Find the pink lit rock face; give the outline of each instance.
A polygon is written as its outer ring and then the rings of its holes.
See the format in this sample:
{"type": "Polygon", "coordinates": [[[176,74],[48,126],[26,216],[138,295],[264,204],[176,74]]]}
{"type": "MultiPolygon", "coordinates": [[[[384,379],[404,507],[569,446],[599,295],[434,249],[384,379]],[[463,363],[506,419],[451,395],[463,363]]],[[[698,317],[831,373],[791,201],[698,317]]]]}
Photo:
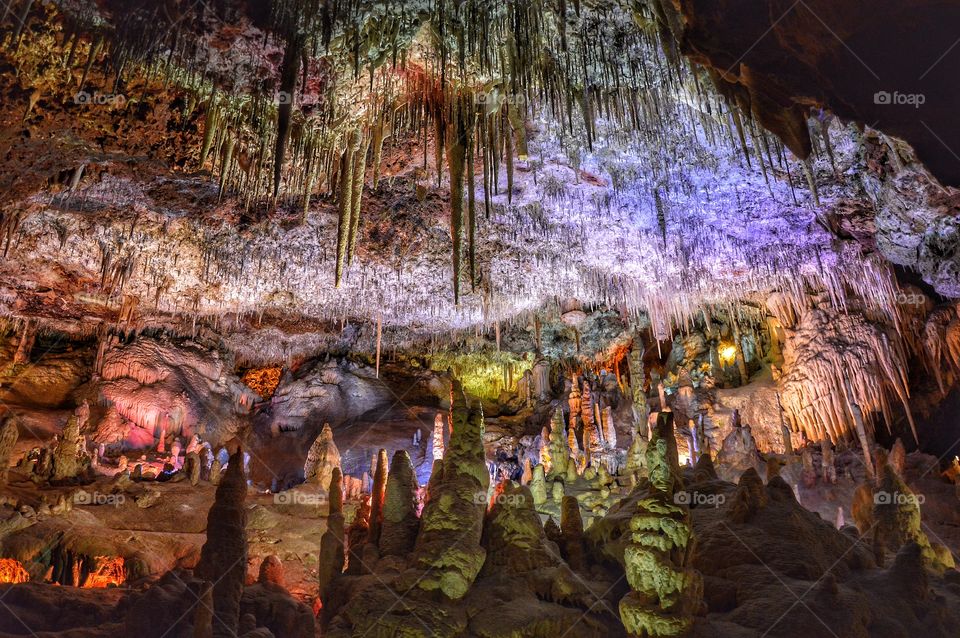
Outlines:
{"type": "Polygon", "coordinates": [[[184,342],[178,343],[164,339],[139,339],[134,344],[111,346],[103,356],[99,394],[106,410],[103,424],[97,428],[96,442],[124,449],[138,449],[160,441],[161,432],[165,437],[189,438],[197,434],[216,445],[233,438],[259,396],[238,381],[229,364],[220,353],[195,343],[184,342]]]}

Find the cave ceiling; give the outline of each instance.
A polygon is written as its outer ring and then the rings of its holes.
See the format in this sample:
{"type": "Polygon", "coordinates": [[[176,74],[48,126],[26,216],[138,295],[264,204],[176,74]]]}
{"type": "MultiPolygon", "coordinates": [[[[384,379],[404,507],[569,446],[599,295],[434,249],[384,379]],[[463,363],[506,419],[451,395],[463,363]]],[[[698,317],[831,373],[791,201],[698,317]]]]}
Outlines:
{"type": "MultiPolygon", "coordinates": [[[[292,333],[379,323],[387,334],[492,333],[500,324],[526,326],[537,312],[559,312],[567,299],[617,312],[625,324],[648,325],[662,339],[706,310],[762,303],[773,290],[795,295],[814,288],[840,300],[851,290],[880,307],[893,297],[886,260],[897,249],[867,231],[837,232],[844,215],[876,206],[884,169],[914,157],[911,147],[877,130],[904,138],[932,171],[916,170],[917,179],[941,191],[941,208],[956,208],[956,192],[935,182],[952,183],[957,167],[937,144],[950,145],[957,128],[942,127],[946,107],[956,104],[940,82],[957,64],[948,57],[933,66],[923,81],[934,107],[924,122],[931,132],[948,128],[938,143],[899,107],[885,111],[868,103],[882,87],[849,60],[849,48],[887,55],[910,40],[886,47],[862,44],[872,32],[893,41],[905,26],[877,20],[853,26],[845,10],[824,10],[824,19],[845,26],[832,42],[819,18],[822,2],[761,15],[740,2],[310,2],[68,0],[18,4],[2,50],[3,138],[0,312],[61,325],[210,326],[222,334],[275,330],[292,333]]],[[[950,10],[915,1],[914,23],[949,17],[950,10]]],[[[893,83],[902,81],[903,65],[869,58],[890,71],[893,83]]],[[[935,274],[922,273],[937,290],[950,287],[935,274]]]]}

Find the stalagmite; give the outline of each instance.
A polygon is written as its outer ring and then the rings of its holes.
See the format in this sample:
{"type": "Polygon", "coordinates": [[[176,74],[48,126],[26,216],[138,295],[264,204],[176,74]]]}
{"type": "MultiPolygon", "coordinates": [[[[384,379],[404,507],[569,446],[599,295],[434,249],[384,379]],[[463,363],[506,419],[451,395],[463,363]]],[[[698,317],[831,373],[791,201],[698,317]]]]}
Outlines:
{"type": "Polygon", "coordinates": [[[544,475],[544,467],[541,463],[533,468],[532,477],[529,487],[534,503],[537,507],[541,507],[546,504],[547,496],[547,492],[546,483],[544,475]]]}
{"type": "Polygon", "coordinates": [[[572,569],[581,570],[586,568],[584,540],[584,528],[581,516],[579,503],[574,496],[563,496],[561,504],[561,516],[560,527],[563,540],[563,546],[564,556],[572,569]]]}
{"type": "Polygon", "coordinates": [[[70,416],[53,452],[53,471],[51,479],[57,481],[76,477],[89,465],[89,459],[81,446],[80,423],[79,415],[75,414],[70,416]]]}
{"type": "Polygon", "coordinates": [[[379,541],[379,552],[381,556],[393,555],[398,556],[405,556],[413,549],[420,522],[417,516],[417,492],[419,488],[410,458],[406,451],[398,450],[393,456],[386,485],[382,530],[379,541]]]}
{"type": "Polygon", "coordinates": [[[320,551],[318,563],[318,595],[321,601],[326,602],[332,582],[343,572],[345,558],[344,553],[344,522],[342,496],[342,475],[339,467],[333,469],[328,487],[329,511],[326,526],[326,530],[321,538],[320,551]]]}
{"type": "Polygon", "coordinates": [[[703,583],[700,574],[689,567],[694,547],[689,509],[675,502],[674,493],[679,486],[680,474],[671,413],[659,413],[647,450],[647,463],[651,488],[648,496],[637,502],[637,510],[630,522],[631,536],[624,555],[626,575],[632,591],[622,598],[619,605],[621,619],[628,633],[634,636],[681,636],[690,631],[694,614],[698,612],[702,602],[703,583]]]}
{"type": "Polygon", "coordinates": [[[549,463],[546,469],[551,478],[565,476],[567,471],[567,465],[569,461],[571,453],[568,436],[563,421],[563,416],[561,411],[557,408],[551,420],[548,443],[549,457],[549,463]]]}
{"type": "Polygon", "coordinates": [[[305,480],[309,482],[315,482],[322,486],[329,485],[334,469],[340,467],[341,455],[333,439],[332,427],[326,422],[321,431],[308,451],[303,470],[305,480]]]}
{"type": "Polygon", "coordinates": [[[247,486],[243,468],[243,452],[239,446],[231,457],[225,473],[216,491],[214,503],[209,512],[207,522],[207,539],[201,550],[200,559],[195,570],[198,576],[213,583],[213,599],[216,618],[213,628],[214,636],[235,636],[239,621],[240,602],[245,580],[247,567],[246,512],[245,503],[247,486]]]}
{"type": "Polygon", "coordinates": [[[387,451],[381,448],[378,453],[371,494],[370,528],[367,542],[375,546],[379,545],[384,518],[384,503],[389,474],[388,466],[387,451]]]}
{"type": "Polygon", "coordinates": [[[433,430],[431,450],[432,461],[442,460],[444,453],[444,432],[445,430],[442,413],[436,413],[434,421],[434,428],[433,430]]]}
{"type": "Polygon", "coordinates": [[[484,458],[483,437],[483,414],[480,406],[468,406],[459,381],[451,385],[451,420],[453,427],[449,448],[442,464],[442,475],[429,485],[429,499],[424,508],[421,520],[421,526],[413,556],[415,568],[403,576],[404,584],[409,579],[408,587],[415,586],[426,591],[438,590],[451,599],[459,599],[465,595],[482,567],[486,554],[480,544],[489,478],[484,458]]]}

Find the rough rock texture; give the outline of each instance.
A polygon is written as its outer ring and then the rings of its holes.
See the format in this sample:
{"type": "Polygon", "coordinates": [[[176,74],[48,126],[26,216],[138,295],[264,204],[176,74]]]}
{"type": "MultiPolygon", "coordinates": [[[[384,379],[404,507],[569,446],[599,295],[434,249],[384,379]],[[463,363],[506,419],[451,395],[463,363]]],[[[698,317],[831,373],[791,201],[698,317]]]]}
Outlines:
{"type": "Polygon", "coordinates": [[[442,477],[433,485],[421,517],[421,527],[413,557],[418,575],[414,579],[417,587],[425,591],[438,590],[451,599],[463,598],[482,567],[486,553],[480,544],[489,478],[484,458],[483,439],[484,422],[482,410],[479,405],[469,406],[458,383],[451,385],[450,417],[453,431],[443,460],[442,477]]]}
{"type": "Polygon", "coordinates": [[[130,343],[110,343],[103,355],[99,392],[107,410],[95,433],[94,441],[122,449],[164,445],[160,435],[190,437],[197,433],[215,447],[234,437],[258,397],[233,374],[233,363],[229,356],[195,341],[141,337],[130,343]]]}
{"type": "Polygon", "coordinates": [[[339,468],[335,468],[332,473],[331,481],[328,485],[329,500],[330,504],[326,530],[321,538],[320,552],[318,562],[318,597],[324,602],[327,598],[331,584],[343,571],[345,560],[345,536],[342,497],[342,478],[339,468]]]}
{"type": "Polygon", "coordinates": [[[0,486],[4,486],[7,482],[10,463],[18,437],[18,431],[17,420],[9,415],[5,415],[0,423],[0,486]]]}
{"type": "Polygon", "coordinates": [[[74,414],[68,419],[53,451],[53,463],[51,479],[59,481],[76,477],[89,466],[90,460],[82,446],[83,440],[80,433],[81,422],[78,416],[74,414]]]}
{"type": "Polygon", "coordinates": [[[716,458],[715,464],[718,474],[725,480],[733,482],[739,480],[741,474],[749,469],[753,469],[759,472],[764,471],[765,464],[758,451],[756,442],[752,434],[752,428],[748,425],[742,425],[733,428],[728,436],[724,439],[716,458]]]}
{"type": "Polygon", "coordinates": [[[304,477],[307,482],[315,482],[323,487],[330,485],[334,469],[339,469],[341,460],[340,453],[333,439],[333,433],[329,424],[324,424],[323,429],[308,451],[304,467],[304,477]]]}
{"type": "Polygon", "coordinates": [[[702,577],[690,565],[695,546],[688,507],[677,502],[675,492],[682,488],[673,429],[673,413],[660,412],[652,432],[646,453],[650,485],[649,493],[638,501],[629,525],[631,532],[623,557],[627,578],[632,591],[622,598],[619,605],[621,619],[630,635],[682,636],[692,628],[693,615],[699,611],[703,592],[702,577]]]}
{"type": "Polygon", "coordinates": [[[387,480],[382,515],[382,529],[379,540],[379,556],[406,556],[413,548],[419,529],[420,521],[417,515],[418,504],[417,493],[419,488],[408,453],[401,450],[394,453],[387,480]]]}
{"type": "Polygon", "coordinates": [[[783,351],[782,404],[793,430],[804,433],[809,441],[817,442],[826,438],[835,443],[848,433],[856,431],[855,417],[849,406],[852,402],[858,405],[865,419],[876,413],[883,414],[888,424],[892,422],[891,402],[903,405],[916,435],[909,407],[906,372],[909,368],[903,345],[897,337],[891,337],[859,314],[839,312],[820,308],[804,311],[795,327],[785,327],[788,337],[783,351]],[[848,400],[848,389],[852,400],[848,400]]]}
{"type": "Polygon", "coordinates": [[[558,565],[560,550],[555,544],[547,539],[529,489],[506,481],[497,486],[492,506],[486,516],[482,544],[488,553],[480,577],[498,574],[521,574],[558,565]]]}
{"type": "Polygon", "coordinates": [[[236,633],[240,615],[240,602],[246,577],[247,564],[246,513],[245,503],[247,487],[243,465],[243,452],[239,447],[231,457],[226,470],[217,488],[215,500],[209,512],[207,526],[207,541],[204,545],[195,572],[199,577],[214,583],[213,590],[214,609],[216,617],[213,628],[215,636],[229,636],[236,633]]]}

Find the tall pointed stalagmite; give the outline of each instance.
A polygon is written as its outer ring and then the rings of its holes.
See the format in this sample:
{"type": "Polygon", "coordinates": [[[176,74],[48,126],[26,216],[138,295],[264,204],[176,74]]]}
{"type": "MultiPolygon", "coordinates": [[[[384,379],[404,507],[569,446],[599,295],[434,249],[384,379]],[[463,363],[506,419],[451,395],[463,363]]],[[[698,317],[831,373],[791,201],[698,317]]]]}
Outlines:
{"type": "Polygon", "coordinates": [[[386,449],[379,449],[371,496],[371,508],[369,534],[367,542],[375,546],[379,544],[383,522],[383,516],[384,502],[388,478],[388,471],[387,453],[386,449]]]}
{"type": "Polygon", "coordinates": [[[466,594],[483,565],[486,553],[480,544],[490,476],[485,461],[483,442],[483,414],[480,405],[468,406],[460,382],[454,381],[451,388],[451,420],[453,430],[442,466],[442,476],[431,477],[429,488],[429,500],[425,506],[413,556],[414,567],[404,574],[400,584],[406,587],[417,587],[426,591],[441,591],[447,598],[460,599],[466,594]]]}
{"type": "Polygon", "coordinates": [[[320,552],[318,564],[318,595],[325,607],[331,583],[342,573],[344,566],[344,522],[342,492],[342,476],[340,468],[334,468],[328,487],[329,513],[327,521],[327,528],[321,539],[320,552]]]}
{"type": "Polygon", "coordinates": [[[247,485],[245,476],[242,450],[239,446],[230,459],[216,491],[214,503],[209,512],[207,522],[207,539],[201,550],[201,556],[195,570],[197,576],[213,583],[213,597],[215,618],[213,624],[213,636],[236,636],[240,613],[240,601],[243,591],[247,566],[246,515],[245,501],[247,485]]]}
{"type": "Polygon", "coordinates": [[[409,455],[405,450],[397,450],[394,454],[387,480],[383,510],[382,530],[379,540],[380,555],[406,556],[413,548],[419,528],[419,519],[417,515],[417,491],[419,487],[409,455]]]}

